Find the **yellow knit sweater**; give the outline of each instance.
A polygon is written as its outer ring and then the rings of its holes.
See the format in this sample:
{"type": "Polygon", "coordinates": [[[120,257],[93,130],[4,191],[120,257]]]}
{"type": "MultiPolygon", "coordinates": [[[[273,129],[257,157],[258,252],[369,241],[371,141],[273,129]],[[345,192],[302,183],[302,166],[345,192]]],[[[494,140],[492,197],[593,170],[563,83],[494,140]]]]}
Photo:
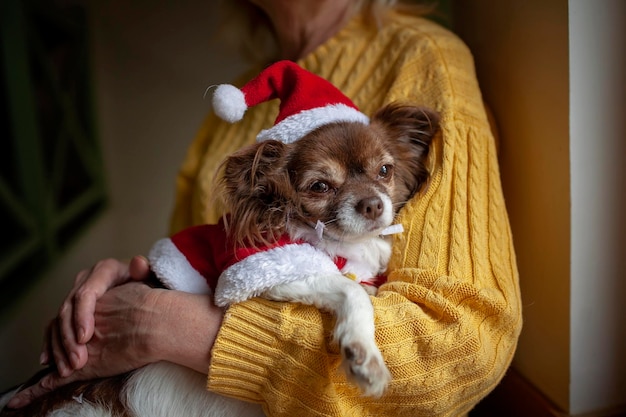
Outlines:
{"type": "MultiPolygon", "coordinates": [[[[381,30],[372,29],[359,17],[298,64],[328,79],[353,100],[363,113],[370,115],[385,103],[399,101],[428,106],[441,112],[442,139],[435,144],[431,182],[423,194],[413,199],[399,214],[406,233],[395,237],[388,273],[389,280],[372,299],[375,308],[377,341],[394,379],[385,395],[377,400],[362,397],[339,370],[340,354],[330,337],[334,318],[309,306],[254,299],[229,307],[213,349],[207,388],[222,394],[262,403],[266,414],[273,416],[451,416],[465,414],[500,381],[512,358],[522,323],[517,268],[499,174],[496,151],[475,75],[472,57],[463,43],[450,32],[425,19],[394,14],[381,30]]],[[[172,225],[173,231],[195,224],[217,221],[221,213],[212,198],[216,167],[226,154],[254,141],[257,132],[272,125],[277,113],[278,101],[251,108],[242,122],[230,126],[210,115],[192,145],[177,181],[178,194],[172,225]]]]}

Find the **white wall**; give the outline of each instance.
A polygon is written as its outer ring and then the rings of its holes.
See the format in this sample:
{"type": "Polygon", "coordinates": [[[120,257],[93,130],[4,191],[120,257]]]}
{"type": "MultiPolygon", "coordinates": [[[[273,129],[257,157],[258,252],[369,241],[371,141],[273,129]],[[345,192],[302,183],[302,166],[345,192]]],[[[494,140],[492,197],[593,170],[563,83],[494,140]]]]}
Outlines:
{"type": "Polygon", "coordinates": [[[571,253],[571,356],[570,413],[579,414],[626,403],[626,314],[623,307],[626,294],[626,151],[626,3],[622,0],[604,0],[600,2],[590,2],[586,0],[569,0],[570,100],[570,133],[572,230],[571,253]]]}
{"type": "Polygon", "coordinates": [[[106,2],[92,1],[92,9],[95,83],[99,126],[111,200],[110,208],[59,263],[43,277],[13,309],[8,321],[0,323],[0,390],[22,381],[38,368],[38,360],[44,325],[55,314],[78,271],[107,256],[127,258],[138,253],[145,253],[153,241],[167,233],[168,218],[172,206],[175,174],[191,140],[209,108],[209,101],[203,99],[204,90],[209,85],[230,80],[243,69],[242,65],[224,50],[209,42],[216,19],[216,2],[201,0],[174,1],[114,0],[106,2]]]}

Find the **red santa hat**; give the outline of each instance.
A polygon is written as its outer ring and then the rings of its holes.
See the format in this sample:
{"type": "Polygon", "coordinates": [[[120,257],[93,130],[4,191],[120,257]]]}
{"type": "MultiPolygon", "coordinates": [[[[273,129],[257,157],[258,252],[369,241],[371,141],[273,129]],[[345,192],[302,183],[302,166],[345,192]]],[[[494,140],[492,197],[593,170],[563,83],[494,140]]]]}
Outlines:
{"type": "Polygon", "coordinates": [[[258,141],[273,139],[288,143],[294,142],[319,127],[333,122],[353,122],[369,124],[369,118],[358,110],[355,104],[333,85],[326,80],[302,68],[292,61],[279,61],[264,70],[240,89],[228,84],[219,85],[213,96],[213,108],[218,117],[231,123],[241,120],[246,110],[250,107],[277,98],[281,101],[278,115],[273,127],[262,131],[257,136],[258,141]]]}

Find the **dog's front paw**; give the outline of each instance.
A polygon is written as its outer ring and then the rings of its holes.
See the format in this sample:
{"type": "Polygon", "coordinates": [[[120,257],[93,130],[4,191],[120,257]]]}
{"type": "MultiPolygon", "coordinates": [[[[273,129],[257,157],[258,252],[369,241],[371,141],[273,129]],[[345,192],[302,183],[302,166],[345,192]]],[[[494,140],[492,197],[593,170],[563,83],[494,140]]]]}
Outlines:
{"type": "Polygon", "coordinates": [[[349,378],[354,381],[365,395],[376,398],[382,395],[391,379],[391,375],[384,362],[381,354],[376,346],[367,348],[362,342],[355,341],[342,346],[343,365],[349,378]]]}
{"type": "Polygon", "coordinates": [[[376,296],[378,291],[378,289],[376,286],[365,284],[361,284],[362,287],[368,295],[372,296],[376,296]]]}

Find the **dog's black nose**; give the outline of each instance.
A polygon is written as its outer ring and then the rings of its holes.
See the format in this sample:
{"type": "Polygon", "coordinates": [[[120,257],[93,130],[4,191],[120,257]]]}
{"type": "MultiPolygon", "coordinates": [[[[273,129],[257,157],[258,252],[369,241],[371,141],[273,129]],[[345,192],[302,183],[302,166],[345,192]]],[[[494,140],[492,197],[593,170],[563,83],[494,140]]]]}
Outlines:
{"type": "Polygon", "coordinates": [[[378,197],[371,197],[360,200],[355,207],[356,211],[366,218],[371,220],[375,220],[380,217],[383,212],[384,207],[382,200],[378,197]]]}

